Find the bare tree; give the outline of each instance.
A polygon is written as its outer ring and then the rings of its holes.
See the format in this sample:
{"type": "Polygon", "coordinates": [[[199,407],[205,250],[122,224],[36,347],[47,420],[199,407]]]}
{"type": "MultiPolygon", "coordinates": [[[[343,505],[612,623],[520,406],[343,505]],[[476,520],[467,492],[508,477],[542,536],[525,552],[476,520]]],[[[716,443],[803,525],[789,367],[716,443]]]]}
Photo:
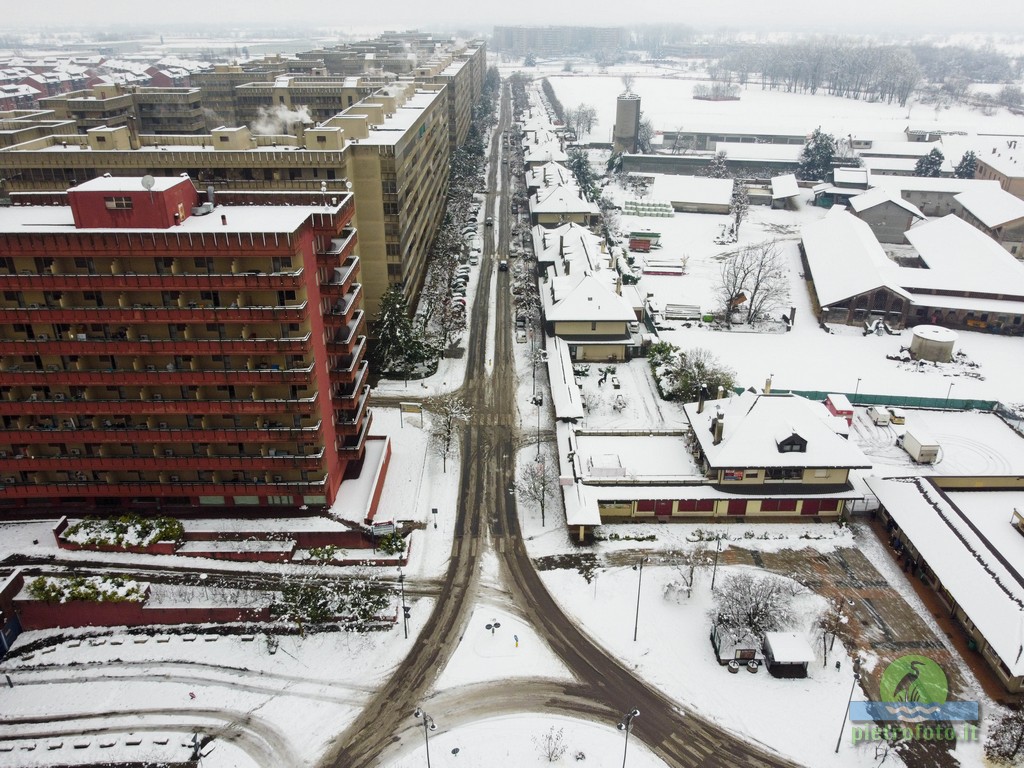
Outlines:
{"type": "Polygon", "coordinates": [[[624,93],[631,94],[636,79],[634,74],[626,73],[621,76],[621,80],[624,87],[624,93]]]}
{"type": "Polygon", "coordinates": [[[697,542],[687,550],[676,553],[672,560],[672,565],[677,575],[675,579],[666,586],[666,591],[675,593],[684,592],[687,598],[691,595],[695,580],[699,571],[711,565],[712,555],[705,542],[702,540],[697,542]]]}
{"type": "Polygon", "coordinates": [[[425,402],[425,406],[432,417],[430,431],[431,440],[441,454],[443,462],[443,471],[446,472],[446,462],[454,441],[458,438],[471,415],[473,409],[457,394],[449,393],[430,398],[425,402]]]}
{"type": "Polygon", "coordinates": [[[564,742],[564,729],[551,726],[547,732],[533,738],[534,743],[537,747],[541,755],[547,762],[552,763],[557,762],[566,752],[567,746],[564,742]]]}
{"type": "Polygon", "coordinates": [[[735,238],[738,238],[740,226],[742,222],[747,216],[749,212],[749,200],[746,187],[741,181],[735,179],[730,208],[730,214],[733,218],[733,233],[735,238]]]}
{"type": "Polygon", "coordinates": [[[762,319],[773,309],[779,306],[787,295],[788,285],[786,265],[776,241],[766,241],[758,244],[747,246],[744,250],[748,268],[747,298],[748,324],[752,324],[762,319]]]}
{"type": "Polygon", "coordinates": [[[829,651],[833,648],[836,638],[845,632],[848,620],[842,599],[834,597],[829,599],[827,606],[817,619],[816,625],[822,632],[824,664],[827,665],[829,651]]]}
{"type": "Polygon", "coordinates": [[[546,525],[545,515],[546,499],[553,495],[558,483],[558,474],[545,460],[528,462],[523,465],[516,486],[516,490],[520,497],[531,503],[539,504],[542,518],[542,528],[546,525]]]}
{"type": "Polygon", "coordinates": [[[1024,708],[1017,706],[1006,710],[989,727],[984,748],[987,758],[997,764],[1002,765],[1018,765],[1018,758],[1024,748],[1024,708]]]}
{"type": "Polygon", "coordinates": [[[766,632],[777,631],[790,625],[793,620],[792,593],[783,579],[773,576],[755,576],[749,573],[740,573],[726,578],[715,595],[715,604],[709,614],[713,625],[734,643],[753,640],[762,641],[766,632]]]}
{"type": "Polygon", "coordinates": [[[744,289],[749,281],[750,269],[749,258],[745,255],[746,248],[738,252],[729,255],[723,260],[720,268],[719,279],[715,292],[725,318],[726,325],[731,328],[733,311],[746,300],[744,289]]]}

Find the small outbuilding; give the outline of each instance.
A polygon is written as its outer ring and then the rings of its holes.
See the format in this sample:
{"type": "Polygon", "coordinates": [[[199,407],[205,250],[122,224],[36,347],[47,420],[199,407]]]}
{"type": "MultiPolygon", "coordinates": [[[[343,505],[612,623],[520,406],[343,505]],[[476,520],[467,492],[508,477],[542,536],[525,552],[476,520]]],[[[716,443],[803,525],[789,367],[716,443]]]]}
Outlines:
{"type": "Polygon", "coordinates": [[[808,664],[815,659],[814,651],[804,637],[797,633],[791,632],[769,632],[765,634],[763,645],[764,662],[770,674],[775,677],[794,678],[802,678],[807,676],[808,664]]]}
{"type": "Polygon", "coordinates": [[[850,401],[844,394],[836,393],[831,393],[826,396],[825,405],[829,412],[834,416],[841,417],[846,420],[847,426],[852,426],[854,414],[853,406],[850,401]]]}
{"type": "Polygon", "coordinates": [[[910,347],[910,351],[915,359],[942,362],[952,361],[955,345],[959,335],[951,329],[933,325],[919,325],[914,328],[910,347]]]}

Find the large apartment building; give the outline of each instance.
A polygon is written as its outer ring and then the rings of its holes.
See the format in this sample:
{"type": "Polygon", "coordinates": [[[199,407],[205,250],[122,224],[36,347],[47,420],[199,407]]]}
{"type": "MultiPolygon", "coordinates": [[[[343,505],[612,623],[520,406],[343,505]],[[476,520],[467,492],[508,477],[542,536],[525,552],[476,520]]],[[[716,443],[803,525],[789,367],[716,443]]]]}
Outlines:
{"type": "Polygon", "coordinates": [[[186,172],[201,191],[211,184],[217,189],[321,192],[333,196],[355,193],[366,311],[373,318],[380,298],[390,284],[403,284],[411,301],[417,297],[426,268],[426,258],[443,214],[450,153],[447,92],[439,84],[419,86],[411,82],[392,84],[315,127],[294,126],[298,135],[256,136],[247,127],[218,129],[209,134],[190,136],[138,136],[128,127],[91,129],[84,136],[54,135],[0,149],[0,177],[6,192],[62,191],[103,175],[174,177],[186,172]]]}
{"type": "Polygon", "coordinates": [[[76,120],[80,133],[92,128],[128,126],[131,122],[140,133],[155,134],[193,134],[203,132],[206,124],[203,111],[202,94],[199,88],[173,88],[126,86],[111,84],[39,99],[39,109],[52,110],[56,119],[76,120]]]}
{"type": "Polygon", "coordinates": [[[318,508],[334,503],[343,479],[360,475],[370,426],[363,312],[352,194],[199,192],[187,176],[107,177],[85,181],[65,194],[15,195],[15,205],[0,208],[0,506],[10,509],[66,506],[112,510],[122,506],[172,508],[318,508]]]}

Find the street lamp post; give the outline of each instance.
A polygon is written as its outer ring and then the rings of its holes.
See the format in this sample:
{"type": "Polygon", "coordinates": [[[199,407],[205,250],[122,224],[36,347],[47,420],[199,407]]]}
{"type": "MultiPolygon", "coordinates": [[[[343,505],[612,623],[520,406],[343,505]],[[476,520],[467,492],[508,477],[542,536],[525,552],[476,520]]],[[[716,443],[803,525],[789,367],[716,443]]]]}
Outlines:
{"type": "Polygon", "coordinates": [[[715,580],[717,572],[717,567],[721,545],[721,535],[716,535],[716,549],[713,568],[713,573],[711,585],[711,591],[714,591],[715,580]]]}
{"type": "Polygon", "coordinates": [[[418,719],[422,719],[424,731],[426,754],[426,760],[427,768],[430,768],[429,737],[429,731],[433,731],[437,729],[435,722],[426,712],[417,707],[413,714],[418,719]]]}
{"type": "Polygon", "coordinates": [[[632,725],[634,719],[639,716],[639,709],[634,709],[623,715],[623,719],[618,724],[618,729],[624,732],[625,740],[624,738],[623,768],[626,768],[626,762],[628,746],[628,740],[632,725]]]}
{"type": "Polygon", "coordinates": [[[408,639],[408,610],[406,606],[404,592],[404,574],[399,568],[399,575],[398,579],[400,587],[401,600],[402,604],[403,620],[404,633],[405,639],[408,639]]]}
{"type": "Polygon", "coordinates": [[[947,390],[947,393],[945,399],[944,406],[944,410],[948,408],[948,404],[952,388],[955,386],[955,382],[951,382],[947,390]]]}
{"type": "MultiPolygon", "coordinates": [[[[857,672],[854,673],[847,705],[844,711],[844,715],[841,728],[835,749],[835,753],[838,753],[839,749],[845,729],[848,715],[852,702],[853,693],[861,675],[857,672]]],[[[856,658],[854,661],[855,667],[857,663],[856,658]]]]}
{"type": "Polygon", "coordinates": [[[638,571],[638,587],[636,609],[633,641],[636,642],[638,633],[638,623],[640,603],[643,566],[645,562],[650,559],[646,557],[642,557],[637,565],[633,565],[633,569],[638,571]]]}
{"type": "Polygon", "coordinates": [[[861,378],[858,378],[856,384],[855,390],[852,401],[852,404],[856,405],[857,396],[859,392],[859,387],[861,382],[861,378]]]}

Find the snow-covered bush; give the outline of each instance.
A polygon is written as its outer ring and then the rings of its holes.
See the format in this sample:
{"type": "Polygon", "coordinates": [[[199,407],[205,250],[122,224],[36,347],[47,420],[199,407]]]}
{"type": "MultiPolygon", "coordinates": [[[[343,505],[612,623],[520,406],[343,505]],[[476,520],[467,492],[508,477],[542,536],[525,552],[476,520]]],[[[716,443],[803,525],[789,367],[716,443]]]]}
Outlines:
{"type": "Polygon", "coordinates": [[[181,541],[185,533],[181,522],[175,518],[165,517],[148,518],[133,514],[128,514],[117,517],[109,518],[88,517],[68,527],[62,535],[67,541],[87,546],[144,547],[156,542],[167,541],[181,541]]]}
{"type": "Polygon", "coordinates": [[[109,602],[143,602],[146,598],[146,593],[143,585],[135,581],[119,577],[92,576],[88,577],[74,576],[67,578],[47,577],[37,577],[28,586],[28,594],[35,599],[50,603],[64,603],[72,601],[109,602]]]}

